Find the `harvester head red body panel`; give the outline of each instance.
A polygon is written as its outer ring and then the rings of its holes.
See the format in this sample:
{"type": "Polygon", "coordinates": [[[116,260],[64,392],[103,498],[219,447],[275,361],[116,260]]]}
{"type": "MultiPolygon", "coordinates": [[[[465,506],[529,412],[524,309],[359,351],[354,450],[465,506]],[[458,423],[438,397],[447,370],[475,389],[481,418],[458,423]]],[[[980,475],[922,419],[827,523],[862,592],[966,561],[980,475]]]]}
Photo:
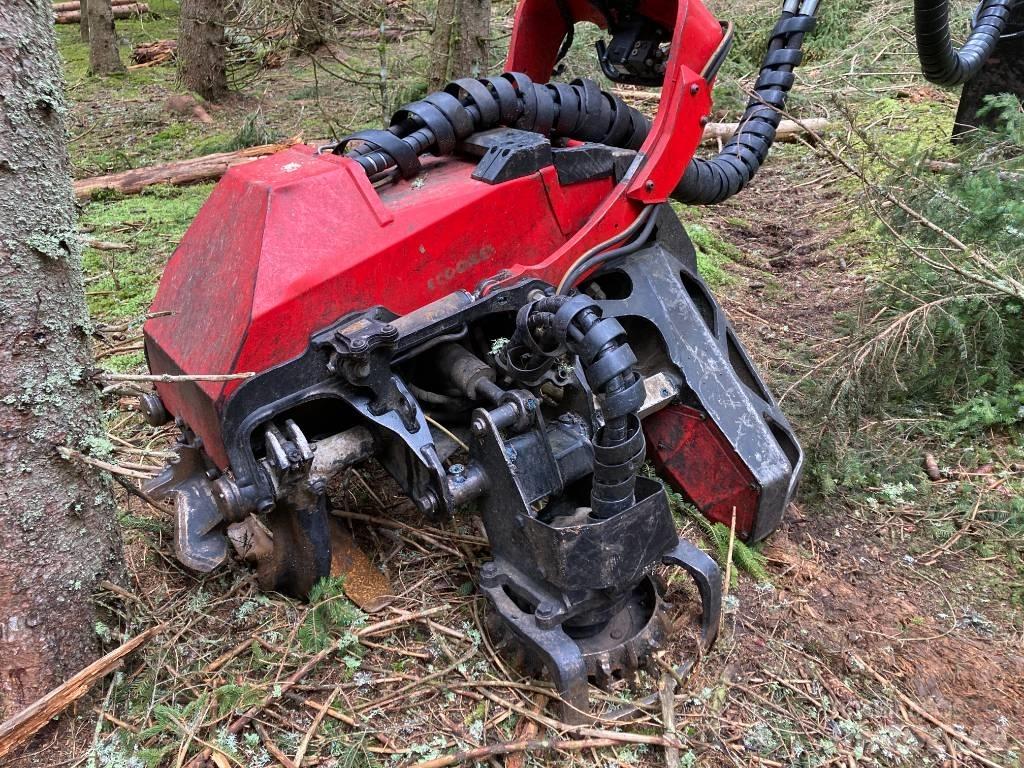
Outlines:
{"type": "MultiPolygon", "coordinates": [[[[416,182],[402,182],[377,193],[359,167],[349,160],[301,146],[231,169],[212,194],[170,260],[151,310],[156,316],[146,324],[146,346],[152,370],[159,373],[228,374],[265,371],[304,352],[312,334],[348,312],[379,304],[401,316],[458,289],[472,289],[501,271],[543,262],[578,232],[613,187],[609,177],[573,185],[571,195],[562,191],[553,167],[503,184],[487,185],[469,178],[474,165],[462,161],[438,159],[416,182]]],[[[170,412],[185,418],[220,467],[228,466],[218,424],[223,403],[240,382],[234,381],[161,384],[157,387],[170,412]]]]}

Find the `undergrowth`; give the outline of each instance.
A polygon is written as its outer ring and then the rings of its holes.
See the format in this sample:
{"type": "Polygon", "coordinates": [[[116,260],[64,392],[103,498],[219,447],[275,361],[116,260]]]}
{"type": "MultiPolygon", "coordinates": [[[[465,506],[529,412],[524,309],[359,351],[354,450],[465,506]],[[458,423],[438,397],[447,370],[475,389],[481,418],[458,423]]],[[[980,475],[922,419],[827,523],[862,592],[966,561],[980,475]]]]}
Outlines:
{"type": "MultiPolygon", "coordinates": [[[[677,516],[694,524],[703,534],[708,543],[712,545],[718,561],[724,569],[729,556],[729,544],[732,537],[730,527],[711,521],[701,513],[680,494],[666,485],[665,489],[671,507],[677,516]]],[[[758,545],[748,545],[737,537],[733,542],[732,562],[733,566],[731,586],[735,586],[738,581],[738,572],[745,573],[758,583],[769,583],[771,578],[767,568],[767,562],[758,545]]]]}
{"type": "MultiPolygon", "coordinates": [[[[872,147],[865,199],[885,252],[871,277],[868,307],[849,323],[852,342],[830,381],[819,391],[828,427],[819,443],[819,457],[831,454],[830,460],[815,468],[823,490],[864,487],[919,470],[922,446],[939,452],[957,466],[1007,465],[1021,453],[1024,418],[1024,203],[1020,195],[1024,166],[1024,114],[1016,99],[992,99],[988,108],[996,119],[996,129],[978,131],[956,149],[956,163],[938,159],[926,146],[899,156],[872,147]],[[910,440],[903,463],[894,455],[892,443],[877,444],[877,432],[858,428],[865,422],[903,424],[903,438],[910,440]]],[[[1020,516],[1004,503],[1000,518],[1021,532],[1020,516]]]]}

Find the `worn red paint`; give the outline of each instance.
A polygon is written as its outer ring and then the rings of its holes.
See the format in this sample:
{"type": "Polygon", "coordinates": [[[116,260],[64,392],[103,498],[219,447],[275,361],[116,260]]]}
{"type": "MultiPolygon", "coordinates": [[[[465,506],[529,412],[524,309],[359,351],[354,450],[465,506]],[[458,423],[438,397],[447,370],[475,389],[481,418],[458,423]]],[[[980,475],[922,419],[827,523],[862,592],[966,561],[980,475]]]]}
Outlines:
{"type": "Polygon", "coordinates": [[[736,534],[744,540],[754,530],[760,493],[753,477],[717,427],[698,410],[684,406],[670,406],[646,419],[643,424],[650,455],[659,473],[683,494],[709,519],[730,526],[734,507],[736,512],[736,534]]]}

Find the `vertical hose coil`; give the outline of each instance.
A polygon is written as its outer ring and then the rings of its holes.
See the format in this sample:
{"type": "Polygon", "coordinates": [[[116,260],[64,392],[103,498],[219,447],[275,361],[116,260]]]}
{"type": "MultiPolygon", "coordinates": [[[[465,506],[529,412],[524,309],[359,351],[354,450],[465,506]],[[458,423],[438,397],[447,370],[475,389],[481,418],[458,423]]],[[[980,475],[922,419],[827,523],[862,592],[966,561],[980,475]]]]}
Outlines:
{"type": "Polygon", "coordinates": [[[602,318],[600,309],[591,297],[582,294],[571,297],[560,295],[546,297],[525,306],[519,312],[514,344],[523,346],[535,354],[550,358],[559,356],[567,350],[579,358],[589,385],[599,399],[605,423],[593,437],[594,463],[591,503],[592,514],[598,518],[608,518],[634,505],[636,476],[645,459],[645,440],[637,414],[645,399],[644,379],[634,370],[637,360],[626,339],[625,330],[615,318],[602,318]]]}

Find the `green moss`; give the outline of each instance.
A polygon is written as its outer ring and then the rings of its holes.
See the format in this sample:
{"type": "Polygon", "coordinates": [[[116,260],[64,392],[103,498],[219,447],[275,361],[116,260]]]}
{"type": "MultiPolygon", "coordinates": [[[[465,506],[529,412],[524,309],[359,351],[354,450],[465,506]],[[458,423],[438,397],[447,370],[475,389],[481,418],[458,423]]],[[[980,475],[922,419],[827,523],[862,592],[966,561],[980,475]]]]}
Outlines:
{"type": "Polygon", "coordinates": [[[141,351],[133,352],[111,356],[103,360],[103,367],[108,370],[121,373],[135,371],[144,368],[145,364],[145,354],[141,351]]]}
{"type": "Polygon", "coordinates": [[[716,233],[699,223],[687,223],[686,228],[696,250],[699,273],[712,289],[717,289],[727,285],[734,281],[733,277],[726,272],[725,267],[729,263],[737,261],[741,255],[738,248],[722,238],[716,233]]]}
{"type": "MultiPolygon", "coordinates": [[[[102,251],[87,247],[84,252],[84,265],[87,281],[87,297],[92,316],[105,320],[138,316],[146,312],[155,292],[156,285],[168,258],[209,194],[212,184],[181,188],[155,187],[141,195],[117,199],[90,202],[83,211],[82,224],[91,229],[90,238],[134,245],[133,251],[102,251]]],[[[107,362],[112,366],[133,367],[139,360],[132,355],[122,355],[107,362]]]]}

